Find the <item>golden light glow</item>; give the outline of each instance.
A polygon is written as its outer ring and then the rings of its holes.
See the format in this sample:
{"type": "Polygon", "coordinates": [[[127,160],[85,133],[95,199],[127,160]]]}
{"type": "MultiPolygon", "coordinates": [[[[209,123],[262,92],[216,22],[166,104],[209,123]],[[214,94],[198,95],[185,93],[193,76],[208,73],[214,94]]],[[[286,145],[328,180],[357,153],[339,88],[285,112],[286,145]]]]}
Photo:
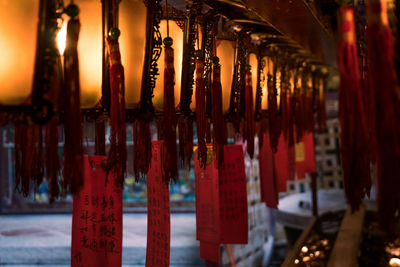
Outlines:
{"type": "Polygon", "coordinates": [[[217,42],[217,56],[219,57],[221,66],[221,80],[222,88],[223,110],[226,113],[229,109],[230,98],[234,67],[234,42],[226,40],[221,40],[217,42]]]}
{"type": "Polygon", "coordinates": [[[36,0],[26,0],[24,1],[0,1],[0,82],[1,86],[0,95],[0,104],[5,105],[15,105],[20,104],[26,100],[30,94],[32,89],[33,71],[35,56],[38,8],[39,2],[36,0]]]}
{"type": "Polygon", "coordinates": [[[399,267],[400,265],[400,259],[398,258],[391,258],[389,262],[389,263],[390,266],[394,266],[399,267]]]}
{"type": "Polygon", "coordinates": [[[281,73],[282,72],[278,71],[276,73],[276,81],[277,103],[277,107],[279,110],[280,106],[281,100],[280,102],[281,96],[281,73]]]}
{"type": "Polygon", "coordinates": [[[61,56],[62,55],[63,55],[65,49],[66,43],[66,37],[67,31],[66,33],[67,25],[66,21],[64,21],[58,33],[57,34],[57,45],[61,56]]]}
{"type": "MultiPolygon", "coordinates": [[[[182,68],[183,46],[183,31],[179,27],[174,21],[169,21],[169,26],[170,36],[173,40],[174,57],[175,79],[174,94],[175,92],[175,107],[179,104],[180,97],[181,77],[182,68]]],[[[163,100],[164,78],[164,66],[165,54],[163,50],[158,61],[158,66],[160,75],[157,78],[156,82],[156,86],[154,90],[154,96],[153,101],[154,107],[158,110],[163,110],[163,100]]],[[[162,20],[160,24],[160,29],[161,35],[163,39],[167,36],[167,25],[166,20],[162,20]]]]}
{"type": "Polygon", "coordinates": [[[306,253],[308,252],[308,247],[306,246],[304,246],[301,248],[301,252],[306,253]]]}
{"type": "Polygon", "coordinates": [[[295,259],[294,262],[294,264],[299,264],[300,263],[299,259],[295,259]]]}
{"type": "Polygon", "coordinates": [[[253,98],[253,105],[255,111],[255,104],[257,88],[257,74],[258,60],[256,54],[252,53],[249,56],[249,63],[251,67],[252,76],[252,80],[253,98]]]}
{"type": "Polygon", "coordinates": [[[269,64],[268,64],[270,60],[266,57],[263,58],[265,65],[264,63],[263,74],[261,75],[264,75],[264,83],[262,89],[261,108],[263,110],[267,110],[268,108],[268,80],[269,64]]]}
{"type": "MultiPolygon", "coordinates": [[[[140,100],[143,65],[145,53],[146,29],[146,7],[142,0],[130,0],[126,1],[121,1],[119,9],[119,27],[121,31],[120,42],[121,55],[125,73],[125,94],[126,106],[131,108],[137,106],[140,100]]],[[[163,72],[163,69],[159,68],[159,73],[163,72]]],[[[159,59],[160,64],[161,59],[159,59]]]]}

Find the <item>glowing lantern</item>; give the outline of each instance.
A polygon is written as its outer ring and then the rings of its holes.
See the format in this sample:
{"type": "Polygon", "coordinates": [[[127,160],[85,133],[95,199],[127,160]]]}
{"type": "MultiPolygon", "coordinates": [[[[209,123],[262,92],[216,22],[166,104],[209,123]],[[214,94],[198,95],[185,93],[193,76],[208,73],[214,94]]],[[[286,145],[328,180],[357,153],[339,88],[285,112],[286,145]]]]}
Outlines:
{"type": "MultiPolygon", "coordinates": [[[[80,11],[79,16],[81,24],[81,30],[78,43],[79,63],[81,94],[81,106],[84,108],[92,107],[97,104],[101,97],[102,71],[102,9],[101,2],[93,0],[89,1],[85,0],[76,0],[75,4],[79,6],[80,11]]],[[[67,18],[62,27],[57,36],[57,41],[61,54],[65,48],[66,30],[66,26],[67,18]]]]}
{"type": "MultiPolygon", "coordinates": [[[[175,77],[175,88],[174,92],[175,100],[175,107],[179,104],[180,97],[181,77],[182,68],[183,44],[183,32],[173,20],[169,20],[169,30],[170,36],[173,40],[174,57],[175,77]]],[[[156,110],[163,110],[163,101],[164,79],[164,56],[165,54],[163,50],[160,57],[158,61],[158,66],[160,75],[157,76],[156,85],[154,92],[153,103],[156,110]]],[[[160,30],[162,39],[167,37],[167,23],[165,19],[160,22],[160,30]]]]}
{"type": "Polygon", "coordinates": [[[39,5],[39,1],[35,0],[26,0],[24,1],[0,1],[0,35],[2,36],[0,42],[0,81],[1,85],[0,96],[0,104],[5,105],[15,105],[20,104],[25,101],[30,94],[32,89],[33,71],[35,56],[35,48],[37,28],[37,20],[39,5]]]}
{"type": "Polygon", "coordinates": [[[223,102],[223,111],[226,113],[229,109],[229,105],[232,83],[232,79],[234,71],[234,65],[235,43],[227,40],[221,40],[217,42],[217,55],[220,59],[221,71],[222,96],[223,102]]]}
{"type": "Polygon", "coordinates": [[[272,60],[268,57],[263,57],[264,65],[264,67],[261,74],[261,83],[262,81],[261,88],[262,92],[261,101],[261,110],[268,110],[268,76],[273,74],[273,64],[272,60]]]}
{"type": "MultiPolygon", "coordinates": [[[[254,104],[256,100],[257,84],[257,79],[258,63],[258,59],[256,54],[252,53],[249,56],[249,63],[251,67],[252,77],[253,98],[253,102],[254,104]]],[[[254,109],[257,107],[255,106],[257,105],[253,104],[254,109]]]]}

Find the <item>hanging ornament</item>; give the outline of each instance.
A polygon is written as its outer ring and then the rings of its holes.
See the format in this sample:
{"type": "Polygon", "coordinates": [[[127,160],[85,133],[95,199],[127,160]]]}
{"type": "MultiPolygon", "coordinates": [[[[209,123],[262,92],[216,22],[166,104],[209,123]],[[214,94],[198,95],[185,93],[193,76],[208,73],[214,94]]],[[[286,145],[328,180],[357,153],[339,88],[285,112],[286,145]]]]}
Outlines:
{"type": "Polygon", "coordinates": [[[367,3],[367,31],[368,63],[367,78],[370,84],[366,87],[370,90],[369,103],[371,126],[375,128],[372,137],[372,143],[376,143],[376,155],[378,174],[378,185],[377,200],[381,223],[387,227],[393,221],[395,214],[399,211],[400,197],[400,125],[396,122],[400,121],[400,112],[399,108],[400,104],[398,88],[396,88],[397,80],[394,63],[394,51],[392,34],[389,26],[386,0],[369,0],[367,3]]]}
{"type": "Polygon", "coordinates": [[[196,52],[197,59],[196,62],[196,81],[195,79],[196,85],[196,118],[197,128],[198,150],[198,155],[199,163],[202,168],[205,168],[207,159],[206,135],[206,119],[205,93],[204,70],[204,60],[201,49],[196,52]]]}
{"type": "Polygon", "coordinates": [[[213,135],[213,141],[214,151],[216,156],[218,168],[224,161],[224,145],[226,145],[226,125],[224,121],[222,102],[222,96],[221,73],[221,67],[219,63],[219,58],[215,56],[213,60],[213,70],[212,93],[212,113],[213,135]]]}
{"type": "MultiPolygon", "coordinates": [[[[277,67],[274,63],[273,70],[273,77],[269,71],[267,80],[268,94],[268,113],[269,123],[268,123],[270,138],[270,146],[273,152],[275,153],[278,147],[279,139],[281,132],[281,124],[280,119],[278,113],[277,90],[276,85],[276,81],[277,67]]],[[[269,70],[270,72],[270,67],[269,70]]]]}
{"type": "Polygon", "coordinates": [[[359,74],[357,52],[354,29],[354,14],[352,9],[347,6],[341,6],[339,13],[339,26],[341,37],[337,50],[340,75],[339,108],[339,115],[341,127],[341,152],[342,164],[346,197],[353,211],[358,209],[365,195],[369,193],[371,184],[370,177],[367,139],[364,115],[364,111],[361,88],[361,82],[359,74]]]}
{"type": "MultiPolygon", "coordinates": [[[[172,179],[176,180],[178,176],[177,161],[176,134],[176,116],[174,98],[175,71],[174,68],[174,51],[172,47],[173,41],[169,36],[169,29],[167,36],[164,40],[165,63],[164,78],[164,90],[163,113],[163,137],[164,141],[163,160],[163,177],[167,183],[172,179]]],[[[169,23],[167,18],[167,28],[169,23]]]]}
{"type": "Polygon", "coordinates": [[[64,147],[64,180],[63,187],[73,194],[77,193],[78,189],[83,185],[83,157],[82,134],[82,120],[80,104],[79,62],[77,49],[80,30],[80,22],[78,17],[79,9],[76,5],[71,4],[66,8],[66,12],[70,17],[67,28],[67,34],[66,47],[64,53],[64,125],[65,144],[64,147]]]}
{"type": "Polygon", "coordinates": [[[244,138],[247,142],[247,153],[248,151],[250,157],[253,158],[254,154],[254,144],[255,126],[253,108],[253,96],[252,79],[251,66],[247,64],[246,68],[247,70],[245,74],[245,113],[244,138]]]}

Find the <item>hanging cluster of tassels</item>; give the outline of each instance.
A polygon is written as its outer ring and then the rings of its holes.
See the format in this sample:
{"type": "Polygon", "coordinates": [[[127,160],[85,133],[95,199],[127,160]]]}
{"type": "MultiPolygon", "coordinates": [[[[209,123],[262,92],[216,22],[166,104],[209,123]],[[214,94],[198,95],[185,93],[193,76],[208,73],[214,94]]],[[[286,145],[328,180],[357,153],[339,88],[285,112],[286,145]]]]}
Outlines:
{"type": "Polygon", "coordinates": [[[355,27],[353,10],[347,6],[342,6],[339,12],[339,29],[341,38],[339,42],[337,52],[339,69],[341,78],[339,92],[339,116],[341,128],[341,158],[345,191],[348,202],[353,210],[357,210],[366,194],[369,194],[371,183],[369,167],[369,162],[367,132],[364,105],[362,97],[362,90],[358,64],[358,57],[355,39],[355,27]]]}
{"type": "Polygon", "coordinates": [[[388,20],[387,1],[381,0],[367,0],[367,9],[367,84],[366,89],[367,93],[368,121],[368,127],[373,129],[369,141],[372,146],[371,161],[376,162],[377,170],[377,200],[380,222],[387,227],[393,220],[400,207],[400,127],[399,123],[400,117],[400,104],[399,91],[397,88],[397,78],[394,63],[394,52],[393,39],[388,20]]]}

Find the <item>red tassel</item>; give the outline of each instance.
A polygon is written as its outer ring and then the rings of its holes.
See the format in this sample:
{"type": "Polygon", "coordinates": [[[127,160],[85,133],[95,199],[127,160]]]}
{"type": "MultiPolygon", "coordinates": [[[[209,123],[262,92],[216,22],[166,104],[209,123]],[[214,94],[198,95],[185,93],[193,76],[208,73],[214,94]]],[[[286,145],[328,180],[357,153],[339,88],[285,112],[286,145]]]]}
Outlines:
{"type": "Polygon", "coordinates": [[[268,127],[269,127],[270,139],[269,138],[271,150],[275,153],[277,150],[278,144],[281,131],[280,119],[278,117],[277,94],[276,96],[275,89],[275,84],[273,76],[269,76],[267,86],[268,84],[268,116],[269,120],[268,127]]]}
{"type": "Polygon", "coordinates": [[[46,175],[49,182],[50,194],[50,202],[53,202],[55,198],[57,198],[59,194],[59,186],[58,179],[60,172],[60,161],[58,151],[58,117],[54,118],[47,124],[45,129],[46,133],[46,137],[45,141],[46,145],[46,175]]]}
{"type": "Polygon", "coordinates": [[[65,139],[64,152],[64,179],[63,188],[74,194],[83,184],[83,157],[82,134],[82,119],[80,105],[79,67],[77,48],[80,29],[80,24],[79,20],[72,17],[68,23],[67,32],[67,39],[66,48],[64,52],[64,91],[65,95],[64,122],[65,139]]]}
{"type": "Polygon", "coordinates": [[[16,181],[16,185],[15,189],[19,192],[26,198],[29,194],[30,186],[30,172],[31,166],[30,162],[31,156],[30,157],[31,149],[29,140],[29,134],[30,130],[27,126],[17,125],[15,127],[14,139],[15,149],[15,161],[16,181]]]}
{"type": "Polygon", "coordinates": [[[252,76],[251,72],[250,70],[246,72],[245,79],[245,121],[244,138],[247,142],[247,151],[249,154],[250,158],[253,158],[254,154],[254,146],[255,124],[254,120],[253,101],[252,77],[252,76]]]}
{"type": "Polygon", "coordinates": [[[175,76],[174,63],[174,51],[172,47],[165,45],[164,52],[165,50],[165,59],[164,82],[164,91],[163,112],[164,146],[165,147],[163,155],[164,156],[163,163],[164,163],[163,170],[163,177],[167,183],[172,179],[176,181],[178,177],[177,159],[176,136],[176,118],[174,98],[174,86],[175,82],[174,80],[175,76]]]}
{"type": "MultiPolygon", "coordinates": [[[[259,120],[256,124],[257,135],[258,137],[259,150],[260,152],[263,147],[264,143],[264,135],[266,134],[268,127],[268,119],[264,117],[261,117],[260,122],[259,120]]],[[[267,139],[268,143],[269,143],[269,138],[267,139]]]]}
{"type": "Polygon", "coordinates": [[[190,163],[193,153],[193,123],[190,118],[180,117],[178,121],[179,144],[179,152],[181,164],[182,167],[186,168],[190,168],[190,163]]]}
{"type": "Polygon", "coordinates": [[[371,98],[370,106],[372,118],[372,126],[375,126],[375,130],[372,143],[376,143],[376,154],[378,173],[378,191],[377,195],[378,209],[381,224],[387,226],[394,221],[395,214],[399,211],[400,203],[400,128],[399,123],[400,120],[400,103],[398,91],[396,88],[397,80],[394,64],[394,56],[393,39],[391,31],[388,24],[387,7],[386,1],[371,0],[367,2],[367,21],[368,69],[368,78],[370,82],[371,98]]]}
{"type": "Polygon", "coordinates": [[[111,129],[110,146],[108,161],[109,168],[114,172],[118,181],[122,186],[124,178],[126,170],[126,160],[127,156],[126,147],[126,135],[125,112],[125,92],[124,73],[124,69],[121,63],[121,58],[118,39],[108,38],[107,40],[107,44],[109,56],[110,74],[110,89],[111,93],[110,118],[111,129]]]}
{"type": "Polygon", "coordinates": [[[133,147],[133,154],[134,162],[133,160],[134,175],[137,182],[140,179],[145,177],[148,172],[151,161],[152,153],[152,149],[150,127],[150,123],[146,121],[138,120],[134,122],[133,129],[134,130],[133,137],[134,144],[133,147]]]}
{"type": "Polygon", "coordinates": [[[280,99],[281,103],[280,105],[281,109],[281,113],[282,123],[281,122],[282,128],[282,132],[284,135],[285,140],[288,140],[289,119],[288,106],[288,101],[287,84],[285,78],[285,74],[282,70],[281,77],[281,95],[280,99]]]}
{"type": "MultiPolygon", "coordinates": [[[[218,168],[224,161],[224,146],[226,143],[226,125],[224,119],[222,104],[222,96],[221,73],[221,67],[219,63],[214,61],[213,68],[212,95],[211,100],[212,98],[212,113],[213,135],[213,146],[216,156],[218,168]]],[[[218,58],[214,58],[215,61],[218,58]]]]}
{"type": "Polygon", "coordinates": [[[322,78],[318,78],[319,82],[317,89],[319,90],[318,94],[317,107],[317,119],[318,129],[319,131],[323,131],[327,129],[326,120],[326,111],[325,96],[324,87],[323,82],[324,84],[324,79],[322,78]]]}
{"type": "Polygon", "coordinates": [[[196,95],[195,93],[196,100],[196,119],[197,127],[198,149],[198,157],[201,167],[206,168],[207,153],[207,149],[205,140],[206,136],[206,118],[205,107],[206,109],[205,100],[205,93],[204,70],[204,59],[196,59],[196,95]]]}
{"type": "Polygon", "coordinates": [[[347,199],[353,211],[358,209],[365,195],[369,194],[371,185],[370,176],[367,137],[367,131],[365,123],[363,105],[359,72],[357,50],[355,41],[354,26],[354,18],[353,11],[350,7],[343,6],[340,10],[340,30],[342,34],[342,39],[338,46],[337,54],[340,74],[339,109],[339,115],[341,126],[341,148],[342,166],[344,177],[345,191],[347,199]]]}

